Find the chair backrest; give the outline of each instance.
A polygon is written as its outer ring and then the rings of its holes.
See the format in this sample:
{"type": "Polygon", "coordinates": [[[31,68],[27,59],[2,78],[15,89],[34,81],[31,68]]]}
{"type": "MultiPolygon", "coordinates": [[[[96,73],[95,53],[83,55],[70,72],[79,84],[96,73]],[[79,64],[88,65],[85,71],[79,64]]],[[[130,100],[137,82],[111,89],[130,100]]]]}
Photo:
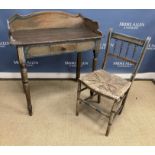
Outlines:
{"type": "Polygon", "coordinates": [[[131,76],[130,81],[132,82],[134,79],[139,68],[144,57],[146,51],[148,47],[150,41],[150,37],[147,37],[146,40],[144,40],[130,36],[118,33],[113,32],[112,29],[110,29],[108,35],[106,46],[104,59],[103,61],[102,68],[105,69],[105,67],[108,57],[113,57],[129,63],[133,65],[134,65],[134,69],[131,76]],[[111,48],[111,43],[114,42],[113,46],[111,48]],[[138,58],[137,56],[137,52],[139,53],[138,58]]]}

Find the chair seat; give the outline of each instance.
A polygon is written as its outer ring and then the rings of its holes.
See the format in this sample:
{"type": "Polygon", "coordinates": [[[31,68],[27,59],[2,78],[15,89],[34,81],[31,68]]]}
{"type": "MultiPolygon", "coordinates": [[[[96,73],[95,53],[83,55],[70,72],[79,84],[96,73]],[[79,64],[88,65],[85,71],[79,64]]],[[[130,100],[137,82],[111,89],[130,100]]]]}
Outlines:
{"type": "Polygon", "coordinates": [[[117,100],[124,95],[124,94],[129,88],[131,84],[132,83],[120,77],[113,74],[111,74],[103,70],[98,70],[93,72],[92,72],[84,76],[82,76],[79,80],[91,89],[101,94],[117,100]]]}

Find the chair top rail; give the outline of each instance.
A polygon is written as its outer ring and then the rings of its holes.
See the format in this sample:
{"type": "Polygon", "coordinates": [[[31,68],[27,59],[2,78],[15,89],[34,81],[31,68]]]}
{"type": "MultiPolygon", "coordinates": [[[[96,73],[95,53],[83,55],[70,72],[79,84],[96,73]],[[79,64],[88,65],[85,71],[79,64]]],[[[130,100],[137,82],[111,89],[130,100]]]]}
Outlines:
{"type": "Polygon", "coordinates": [[[135,37],[134,37],[127,35],[126,35],[119,33],[115,33],[113,31],[111,36],[112,38],[124,41],[134,44],[138,45],[139,46],[143,46],[145,42],[146,41],[135,37]]]}

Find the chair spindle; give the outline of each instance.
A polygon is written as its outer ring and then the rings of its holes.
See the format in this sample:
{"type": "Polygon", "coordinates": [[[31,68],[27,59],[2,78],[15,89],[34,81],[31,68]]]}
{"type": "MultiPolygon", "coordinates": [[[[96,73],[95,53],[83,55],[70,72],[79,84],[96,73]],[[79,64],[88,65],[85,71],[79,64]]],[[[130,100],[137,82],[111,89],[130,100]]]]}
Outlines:
{"type": "Polygon", "coordinates": [[[125,57],[127,57],[130,46],[130,45],[129,41],[127,47],[125,54],[125,57]]]}
{"type": "Polygon", "coordinates": [[[117,45],[117,41],[119,41],[115,39],[115,41],[113,51],[113,55],[115,53],[117,45]]]}
{"type": "Polygon", "coordinates": [[[121,41],[120,46],[119,57],[121,55],[123,47],[123,41],[121,41]]]}
{"type": "Polygon", "coordinates": [[[133,59],[135,54],[137,50],[137,45],[134,45],[134,51],[133,49],[132,59],[133,59]]]}

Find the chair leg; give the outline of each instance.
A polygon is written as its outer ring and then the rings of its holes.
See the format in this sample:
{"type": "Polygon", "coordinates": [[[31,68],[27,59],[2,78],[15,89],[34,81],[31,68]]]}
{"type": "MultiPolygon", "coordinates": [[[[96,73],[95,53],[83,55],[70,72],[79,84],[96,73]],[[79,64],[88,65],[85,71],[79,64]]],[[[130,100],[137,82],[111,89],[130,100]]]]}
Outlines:
{"type": "Polygon", "coordinates": [[[98,95],[98,101],[96,102],[100,103],[101,101],[101,95],[98,95]]]}
{"type": "Polygon", "coordinates": [[[119,111],[118,115],[122,115],[121,114],[124,108],[125,104],[129,91],[128,91],[125,98],[123,99],[122,104],[119,111]]]}
{"type": "Polygon", "coordinates": [[[119,111],[118,115],[122,115],[121,114],[124,108],[125,103],[125,99],[124,101],[123,99],[122,104],[119,111]]]}
{"type": "Polygon", "coordinates": [[[94,92],[91,90],[90,91],[90,96],[93,97],[94,92]]]}
{"type": "Polygon", "coordinates": [[[113,113],[111,111],[110,118],[109,119],[107,128],[105,136],[108,136],[109,135],[112,123],[113,113]]]}
{"type": "Polygon", "coordinates": [[[116,113],[114,110],[115,105],[117,102],[117,100],[115,100],[111,108],[109,119],[107,128],[105,136],[108,136],[111,128],[112,122],[116,113]]]}
{"type": "Polygon", "coordinates": [[[80,102],[79,98],[80,100],[81,88],[81,83],[82,82],[78,81],[78,87],[77,92],[77,96],[76,109],[76,116],[80,115],[79,114],[79,106],[80,102]]]}

